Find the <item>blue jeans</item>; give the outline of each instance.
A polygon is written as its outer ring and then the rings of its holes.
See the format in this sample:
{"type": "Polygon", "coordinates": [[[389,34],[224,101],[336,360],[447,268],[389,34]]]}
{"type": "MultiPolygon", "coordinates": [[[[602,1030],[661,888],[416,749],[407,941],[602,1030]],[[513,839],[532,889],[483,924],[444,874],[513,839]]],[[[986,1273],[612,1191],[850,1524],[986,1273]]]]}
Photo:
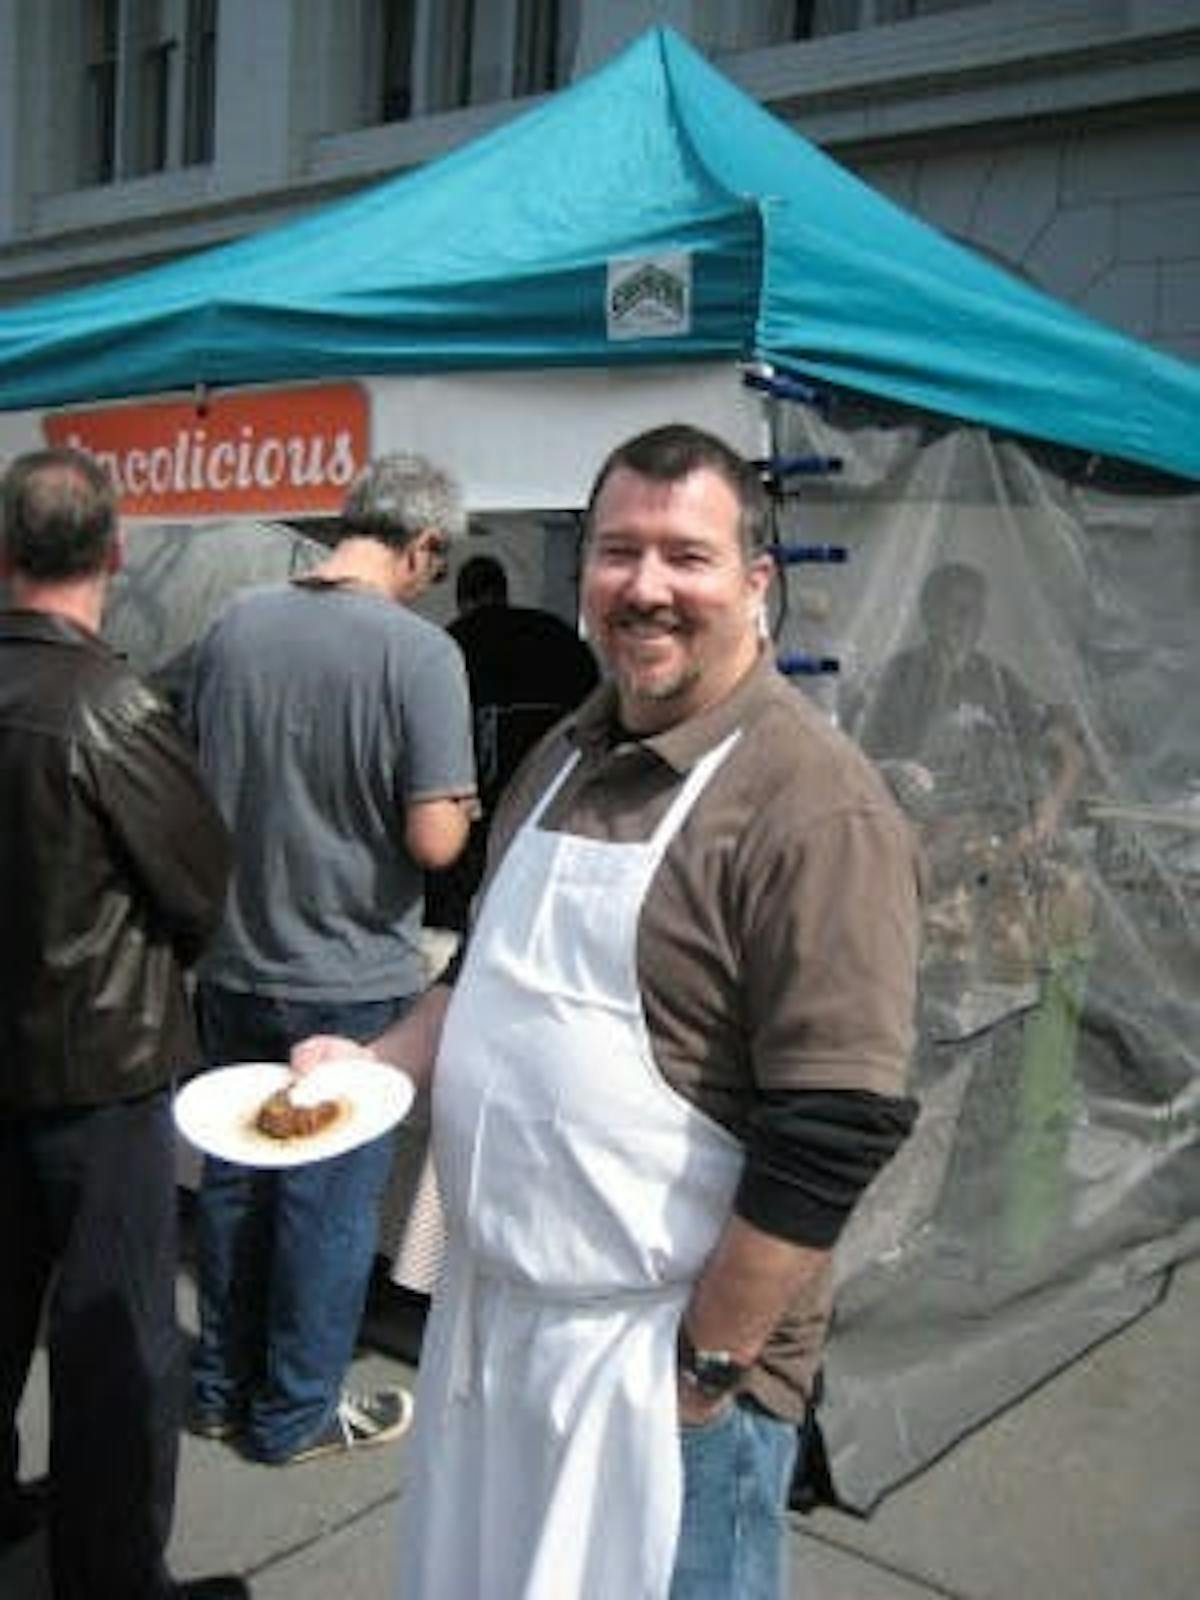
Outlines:
{"type": "MultiPolygon", "coordinates": [[[[321,1434],[336,1410],[345,1373],[352,1359],[374,1259],[380,1203],[390,1174],[395,1139],[389,1134],[341,1156],[290,1169],[264,1171],[207,1158],[197,1204],[200,1333],[192,1364],[193,1404],[199,1412],[225,1417],[240,1424],[245,1453],[264,1461],[281,1461],[321,1434]]],[[[412,1003],[410,998],[356,1003],[300,1003],[202,986],[197,997],[202,1039],[210,1066],[246,1061],[286,1061],[292,1044],[314,1033],[338,1034],[364,1042],[378,1035],[412,1003]]]]}
{"type": "Polygon", "coordinates": [[[802,1433],[797,1426],[774,1417],[748,1398],[740,1398],[706,1424],[681,1428],[684,1474],[684,1504],[670,1600],[783,1600],[787,1570],[787,1500],[802,1433]]]}

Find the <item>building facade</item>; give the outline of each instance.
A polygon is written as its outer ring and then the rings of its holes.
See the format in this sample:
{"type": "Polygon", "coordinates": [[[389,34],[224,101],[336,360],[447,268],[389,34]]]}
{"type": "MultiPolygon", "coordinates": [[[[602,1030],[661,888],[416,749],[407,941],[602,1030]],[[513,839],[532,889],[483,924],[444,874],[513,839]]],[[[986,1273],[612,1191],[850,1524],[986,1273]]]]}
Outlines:
{"type": "Polygon", "coordinates": [[[0,0],[0,305],[126,272],[278,223],[317,204],[450,151],[598,65],[644,27],[673,25],[748,93],[888,197],[1066,301],[1126,332],[1188,359],[1200,359],[1200,8],[1191,0],[511,0],[0,0]]]}

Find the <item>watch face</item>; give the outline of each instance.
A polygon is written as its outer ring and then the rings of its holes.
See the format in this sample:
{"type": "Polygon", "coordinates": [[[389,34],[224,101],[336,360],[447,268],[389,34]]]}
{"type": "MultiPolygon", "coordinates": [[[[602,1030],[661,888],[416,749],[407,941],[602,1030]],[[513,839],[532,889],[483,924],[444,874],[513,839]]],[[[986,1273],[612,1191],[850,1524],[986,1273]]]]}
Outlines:
{"type": "Polygon", "coordinates": [[[716,1398],[728,1393],[736,1386],[746,1370],[733,1360],[732,1356],[725,1350],[697,1350],[681,1324],[679,1336],[679,1367],[683,1376],[707,1397],[716,1398]]]}
{"type": "Polygon", "coordinates": [[[698,1354],[694,1366],[694,1375],[697,1386],[705,1393],[715,1397],[727,1393],[736,1386],[741,1376],[741,1369],[730,1358],[698,1354]]]}

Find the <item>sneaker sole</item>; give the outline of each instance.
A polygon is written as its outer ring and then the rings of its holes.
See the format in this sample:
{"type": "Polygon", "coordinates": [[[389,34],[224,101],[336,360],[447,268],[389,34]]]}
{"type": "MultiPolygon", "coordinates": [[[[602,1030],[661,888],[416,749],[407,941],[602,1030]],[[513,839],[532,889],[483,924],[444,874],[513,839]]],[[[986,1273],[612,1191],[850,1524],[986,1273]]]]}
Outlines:
{"type": "Polygon", "coordinates": [[[219,1442],[227,1441],[237,1436],[240,1431],[240,1426],[237,1422],[226,1419],[214,1419],[212,1420],[189,1420],[186,1424],[186,1431],[193,1436],[206,1441],[219,1442]]]}
{"type": "Polygon", "coordinates": [[[278,1461],[265,1463],[276,1466],[296,1465],[333,1455],[346,1455],[396,1441],[409,1431],[413,1420],[414,1406],[412,1396],[405,1390],[401,1390],[401,1415],[391,1427],[381,1429],[369,1437],[350,1441],[341,1438],[322,1442],[305,1447],[278,1461]]]}

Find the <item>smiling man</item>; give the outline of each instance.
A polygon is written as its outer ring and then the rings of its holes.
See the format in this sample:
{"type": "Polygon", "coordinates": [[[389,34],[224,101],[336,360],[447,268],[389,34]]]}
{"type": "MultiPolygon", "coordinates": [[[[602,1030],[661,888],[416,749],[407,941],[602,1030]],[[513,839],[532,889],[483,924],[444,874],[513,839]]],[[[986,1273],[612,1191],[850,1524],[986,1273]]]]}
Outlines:
{"type": "Polygon", "coordinates": [[[699,470],[676,480],[648,477],[629,465],[615,464],[593,501],[585,574],[585,615],[589,630],[617,683],[623,719],[630,733],[656,733],[701,711],[724,696],[752,669],[759,652],[759,620],[772,572],[770,558],[743,540],[741,505],[734,487],[714,470],[699,470]]]}
{"type": "MultiPolygon", "coordinates": [[[[368,1051],[434,1084],[434,1142],[450,1243],[425,1340],[401,1559],[404,1600],[604,1600],[619,1595],[648,1600],[774,1600],[785,1591],[786,1498],[829,1314],[831,1247],[861,1191],[903,1139],[913,1114],[902,1088],[911,1039],[917,945],[917,873],[911,836],[877,773],[776,670],[760,624],[771,577],[764,492],[755,470],[711,434],[673,424],[621,445],[601,468],[588,511],[581,593],[587,629],[612,678],[544,740],[516,777],[497,812],[481,904],[460,968],[368,1051]]],[[[294,1058],[302,1069],[344,1043],[313,1039],[294,1058]]]]}

